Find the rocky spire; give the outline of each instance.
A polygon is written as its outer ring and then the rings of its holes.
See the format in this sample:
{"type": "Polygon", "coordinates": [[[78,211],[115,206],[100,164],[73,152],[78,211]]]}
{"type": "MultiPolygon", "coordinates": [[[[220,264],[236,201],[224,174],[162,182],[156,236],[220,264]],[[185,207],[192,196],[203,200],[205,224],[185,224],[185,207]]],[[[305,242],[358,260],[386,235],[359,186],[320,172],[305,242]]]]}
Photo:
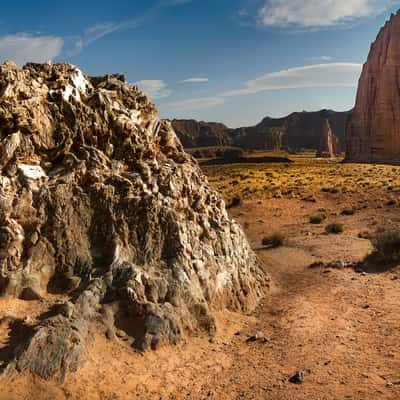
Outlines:
{"type": "Polygon", "coordinates": [[[320,140],[319,147],[317,151],[317,157],[331,158],[336,156],[340,154],[340,148],[338,139],[332,132],[329,121],[328,119],[325,119],[322,126],[320,140]]]}

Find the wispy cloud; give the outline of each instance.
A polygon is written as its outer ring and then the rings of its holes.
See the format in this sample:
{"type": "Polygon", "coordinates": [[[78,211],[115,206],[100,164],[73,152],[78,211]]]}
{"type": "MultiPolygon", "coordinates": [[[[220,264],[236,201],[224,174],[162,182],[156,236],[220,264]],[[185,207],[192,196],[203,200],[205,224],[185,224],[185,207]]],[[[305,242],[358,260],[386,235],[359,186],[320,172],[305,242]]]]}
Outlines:
{"type": "Polygon", "coordinates": [[[143,25],[147,22],[159,16],[163,8],[176,6],[191,3],[193,0],[159,0],[154,6],[150,8],[142,15],[124,20],[116,21],[107,21],[99,22],[85,29],[81,35],[72,38],[73,43],[72,48],[68,51],[69,55],[75,55],[80,53],[85,47],[106,36],[118,31],[129,29],[135,29],[143,25]]]}
{"type": "Polygon", "coordinates": [[[255,79],[245,82],[244,87],[240,89],[229,91],[222,94],[223,97],[228,97],[253,94],[269,90],[288,89],[315,87],[336,87],[340,86],[345,87],[349,87],[356,86],[362,68],[362,64],[348,63],[330,63],[326,64],[321,64],[299,67],[266,74],[255,79]]]}
{"type": "Polygon", "coordinates": [[[206,83],[210,80],[207,78],[187,78],[189,79],[185,79],[178,82],[179,83],[183,84],[188,83],[206,83]]]}
{"type": "Polygon", "coordinates": [[[323,87],[355,87],[361,72],[362,64],[350,63],[327,63],[298,67],[266,74],[244,83],[242,88],[225,92],[209,97],[193,98],[158,105],[165,114],[187,111],[197,111],[203,109],[210,108],[224,104],[227,98],[245,95],[249,95],[272,90],[323,87]]]}
{"type": "Polygon", "coordinates": [[[162,104],[159,105],[160,109],[165,113],[171,113],[185,111],[195,111],[212,107],[223,104],[226,101],[221,97],[216,96],[214,97],[209,97],[193,98],[174,102],[162,104]]]}
{"type": "Polygon", "coordinates": [[[303,28],[326,27],[339,25],[347,23],[359,18],[379,14],[385,11],[391,5],[398,2],[393,0],[263,0],[263,4],[258,11],[258,18],[260,23],[265,26],[280,27],[286,27],[291,26],[303,28]]]}
{"type": "Polygon", "coordinates": [[[154,100],[169,97],[172,92],[168,87],[167,83],[162,80],[142,80],[135,83],[139,88],[141,90],[149,97],[154,100]]]}
{"type": "Polygon", "coordinates": [[[62,38],[54,36],[36,36],[25,33],[19,33],[12,35],[0,36],[0,58],[2,62],[9,59],[21,66],[28,62],[44,62],[52,59],[58,56],[61,52],[64,42],[62,38]]]}

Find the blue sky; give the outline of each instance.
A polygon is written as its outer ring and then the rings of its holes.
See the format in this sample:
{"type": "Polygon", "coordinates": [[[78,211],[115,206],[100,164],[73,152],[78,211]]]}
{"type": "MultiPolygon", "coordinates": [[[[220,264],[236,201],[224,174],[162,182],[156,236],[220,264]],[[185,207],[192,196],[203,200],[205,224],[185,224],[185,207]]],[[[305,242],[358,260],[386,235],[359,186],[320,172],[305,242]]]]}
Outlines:
{"type": "Polygon", "coordinates": [[[2,2],[0,21],[0,60],[12,59],[20,65],[30,60],[40,62],[49,60],[71,62],[90,75],[123,72],[130,83],[137,83],[156,103],[163,118],[193,118],[212,121],[221,121],[233,127],[256,124],[266,115],[276,117],[295,111],[322,109],[348,110],[354,105],[357,80],[371,43],[387,18],[400,7],[399,2],[390,0],[168,0],[60,1],[20,0],[17,7],[11,0],[2,2]]]}

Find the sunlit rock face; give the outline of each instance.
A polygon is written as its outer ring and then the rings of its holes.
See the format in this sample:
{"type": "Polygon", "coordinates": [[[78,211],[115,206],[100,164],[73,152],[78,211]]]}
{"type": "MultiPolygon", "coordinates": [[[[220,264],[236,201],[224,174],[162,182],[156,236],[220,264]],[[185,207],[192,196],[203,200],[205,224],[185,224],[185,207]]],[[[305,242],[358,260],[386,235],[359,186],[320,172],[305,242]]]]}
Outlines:
{"type": "Polygon", "coordinates": [[[400,13],[393,15],[381,30],[371,48],[367,61],[364,65],[359,84],[355,108],[348,122],[346,132],[346,160],[350,162],[385,163],[400,164],[400,13]]]}
{"type": "Polygon", "coordinates": [[[332,132],[328,119],[325,119],[321,131],[321,135],[320,140],[319,147],[316,154],[317,157],[327,158],[331,158],[340,155],[340,149],[339,140],[332,132]]]}
{"type": "Polygon", "coordinates": [[[27,370],[46,378],[76,370],[84,358],[86,346],[94,329],[105,330],[109,337],[115,337],[115,331],[124,330],[138,349],[156,348],[161,343],[176,343],[184,334],[202,330],[212,335],[216,328],[214,311],[227,308],[241,312],[252,309],[260,299],[262,282],[265,278],[240,227],[228,217],[223,199],[210,186],[195,160],[184,151],[169,122],[159,120],[154,106],[142,92],[126,83],[122,74],[90,78],[70,64],[28,64],[22,69],[9,62],[0,66],[0,295],[30,300],[46,298],[51,291],[66,301],[46,314],[23,345],[18,348],[9,370],[27,370]]]}

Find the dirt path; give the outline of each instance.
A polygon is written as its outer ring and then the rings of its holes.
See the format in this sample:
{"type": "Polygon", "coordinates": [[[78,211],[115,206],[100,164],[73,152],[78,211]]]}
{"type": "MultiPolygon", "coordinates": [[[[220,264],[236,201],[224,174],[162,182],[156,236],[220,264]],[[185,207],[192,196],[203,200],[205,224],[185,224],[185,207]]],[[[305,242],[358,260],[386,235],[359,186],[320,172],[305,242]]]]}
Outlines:
{"type": "MultiPolygon", "coordinates": [[[[249,202],[231,212],[244,226],[251,242],[271,277],[271,286],[263,301],[254,313],[248,316],[226,313],[220,315],[218,335],[215,339],[200,337],[190,339],[174,348],[168,347],[156,352],[139,356],[119,343],[112,343],[99,335],[95,339],[86,364],[77,374],[69,376],[64,384],[49,383],[30,377],[18,377],[1,385],[0,399],[145,399],[261,399],[265,400],[340,399],[400,399],[400,270],[396,269],[378,274],[358,273],[350,269],[309,268],[310,263],[320,260],[328,261],[336,260],[357,261],[362,259],[372,250],[369,241],[357,238],[358,231],[369,227],[376,210],[365,210],[346,220],[346,229],[343,235],[324,235],[322,226],[309,226],[306,217],[316,206],[299,201],[292,201],[285,205],[282,200],[265,204],[258,202],[249,202]],[[286,246],[273,250],[259,248],[263,234],[275,229],[281,229],[290,240],[286,246]],[[298,370],[305,371],[304,383],[291,384],[288,379],[298,370]],[[247,341],[259,332],[262,340],[247,341]]],[[[383,217],[398,224],[396,212],[383,217]]]]}

